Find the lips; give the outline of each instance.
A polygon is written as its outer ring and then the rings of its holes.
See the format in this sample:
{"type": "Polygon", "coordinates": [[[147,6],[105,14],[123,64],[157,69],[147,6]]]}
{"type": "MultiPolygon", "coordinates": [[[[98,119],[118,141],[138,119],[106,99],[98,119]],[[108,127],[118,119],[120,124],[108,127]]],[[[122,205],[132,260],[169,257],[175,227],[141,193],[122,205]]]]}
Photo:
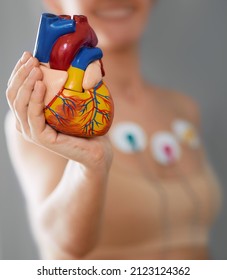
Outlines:
{"type": "Polygon", "coordinates": [[[132,7],[117,7],[113,8],[107,7],[109,8],[103,8],[96,11],[94,13],[97,17],[102,18],[106,20],[118,20],[126,18],[130,16],[131,16],[134,11],[134,8],[132,7]]]}

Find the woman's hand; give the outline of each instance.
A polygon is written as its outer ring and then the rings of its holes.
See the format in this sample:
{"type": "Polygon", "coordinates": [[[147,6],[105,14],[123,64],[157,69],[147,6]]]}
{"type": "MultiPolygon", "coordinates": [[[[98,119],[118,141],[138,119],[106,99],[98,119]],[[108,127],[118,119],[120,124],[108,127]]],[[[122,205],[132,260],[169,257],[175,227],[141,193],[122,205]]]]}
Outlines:
{"type": "Polygon", "coordinates": [[[22,134],[25,139],[50,150],[64,157],[78,162],[89,168],[96,169],[97,165],[101,164],[103,168],[109,168],[111,163],[112,155],[111,146],[107,136],[93,138],[89,139],[73,137],[59,133],[46,124],[43,112],[44,106],[45,108],[44,100],[46,88],[43,82],[43,74],[39,66],[39,61],[26,51],[13,70],[13,71],[8,83],[7,98],[11,109],[14,113],[17,121],[17,128],[22,134]]]}
{"type": "Polygon", "coordinates": [[[40,68],[39,61],[30,54],[26,52],[18,62],[13,71],[8,83],[7,96],[9,105],[16,118],[16,126],[22,137],[17,134],[10,128],[7,134],[11,157],[27,201],[28,208],[34,232],[44,258],[83,258],[97,243],[105,198],[105,191],[107,186],[108,174],[112,160],[112,149],[107,135],[87,139],[69,136],[59,133],[46,124],[43,110],[45,105],[44,100],[46,89],[43,79],[43,74],[40,68]]]}

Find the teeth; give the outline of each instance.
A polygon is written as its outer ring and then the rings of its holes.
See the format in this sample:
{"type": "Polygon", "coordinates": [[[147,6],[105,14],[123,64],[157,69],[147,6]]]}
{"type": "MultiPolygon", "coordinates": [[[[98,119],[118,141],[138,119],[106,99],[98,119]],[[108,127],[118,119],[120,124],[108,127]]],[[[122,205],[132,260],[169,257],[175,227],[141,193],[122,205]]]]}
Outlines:
{"type": "Polygon", "coordinates": [[[111,18],[116,19],[124,18],[125,17],[131,14],[132,10],[132,8],[118,8],[120,9],[105,10],[97,11],[96,14],[97,15],[100,17],[111,19],[111,18]]]}

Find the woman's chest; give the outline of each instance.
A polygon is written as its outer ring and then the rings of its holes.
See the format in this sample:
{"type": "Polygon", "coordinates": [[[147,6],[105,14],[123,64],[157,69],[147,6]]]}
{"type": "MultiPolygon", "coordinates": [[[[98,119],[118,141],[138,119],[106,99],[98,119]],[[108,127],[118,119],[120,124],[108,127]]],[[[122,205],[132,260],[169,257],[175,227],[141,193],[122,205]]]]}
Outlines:
{"type": "Polygon", "coordinates": [[[136,170],[130,172],[122,166],[118,167],[113,166],[110,175],[110,181],[107,193],[104,215],[103,232],[103,241],[109,243],[117,245],[123,245],[152,241],[156,244],[160,242],[175,242],[182,239],[187,242],[191,242],[202,239],[207,237],[208,231],[218,211],[220,204],[220,193],[219,186],[215,178],[209,173],[196,174],[192,177],[185,177],[178,175],[180,177],[169,180],[161,180],[151,173],[145,174],[136,170]]]}
{"type": "Polygon", "coordinates": [[[119,162],[124,162],[124,166],[131,170],[139,171],[138,169],[146,170],[153,173],[158,177],[175,177],[177,172],[182,173],[192,174],[198,171],[202,164],[203,152],[203,148],[201,144],[200,136],[194,123],[187,118],[182,112],[176,111],[173,107],[157,102],[153,103],[149,100],[139,100],[138,107],[134,104],[122,104],[117,106],[113,123],[109,133],[113,145],[116,161],[119,162]]]}
{"type": "Polygon", "coordinates": [[[113,124],[109,134],[112,142],[114,151],[114,160],[110,173],[103,227],[103,242],[121,244],[140,242],[147,240],[162,240],[173,239],[177,240],[182,237],[187,240],[201,236],[198,231],[206,235],[219,207],[220,197],[219,187],[215,177],[209,169],[204,153],[199,134],[194,124],[182,114],[168,106],[157,104],[144,100],[140,100],[137,108],[134,104],[118,104],[113,124]]]}

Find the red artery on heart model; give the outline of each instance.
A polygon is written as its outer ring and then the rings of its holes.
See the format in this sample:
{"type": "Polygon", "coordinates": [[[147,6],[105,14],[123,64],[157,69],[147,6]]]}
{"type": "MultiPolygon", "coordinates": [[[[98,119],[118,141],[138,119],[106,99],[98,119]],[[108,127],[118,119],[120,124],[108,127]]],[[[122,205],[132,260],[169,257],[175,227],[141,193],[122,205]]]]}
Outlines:
{"type": "Polygon", "coordinates": [[[96,47],[98,41],[95,33],[88,23],[86,16],[75,16],[71,19],[69,15],[59,16],[51,14],[43,14],[41,18],[34,52],[34,56],[40,61],[47,87],[47,103],[44,111],[46,120],[49,125],[59,132],[75,136],[84,137],[90,137],[104,135],[109,129],[112,123],[114,112],[114,106],[112,98],[108,89],[103,81],[102,77],[104,73],[102,62],[102,51],[96,47]],[[52,91],[57,90],[57,92],[52,91]]]}

